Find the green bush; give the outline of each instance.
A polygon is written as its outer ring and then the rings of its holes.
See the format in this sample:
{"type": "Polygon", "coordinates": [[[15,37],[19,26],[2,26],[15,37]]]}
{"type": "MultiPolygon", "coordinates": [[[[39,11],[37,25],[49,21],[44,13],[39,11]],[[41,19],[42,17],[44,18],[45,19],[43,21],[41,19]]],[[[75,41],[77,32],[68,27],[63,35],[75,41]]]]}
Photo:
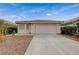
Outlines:
{"type": "Polygon", "coordinates": [[[77,34],[79,34],[79,23],[76,23],[77,29],[77,34]]]}
{"type": "Polygon", "coordinates": [[[15,31],[16,34],[17,32],[17,28],[15,27],[8,27],[6,33],[7,34],[11,34],[15,31]]]}
{"type": "Polygon", "coordinates": [[[3,32],[4,35],[11,34],[14,32],[17,33],[17,27],[7,27],[9,28],[5,28],[1,29],[0,27],[0,32],[3,32]],[[7,30],[6,31],[6,29],[7,29],[7,30]]]}
{"type": "Polygon", "coordinates": [[[77,27],[75,26],[68,26],[64,27],[61,27],[61,34],[66,34],[73,35],[71,34],[76,33],[77,29],[77,27]]]}

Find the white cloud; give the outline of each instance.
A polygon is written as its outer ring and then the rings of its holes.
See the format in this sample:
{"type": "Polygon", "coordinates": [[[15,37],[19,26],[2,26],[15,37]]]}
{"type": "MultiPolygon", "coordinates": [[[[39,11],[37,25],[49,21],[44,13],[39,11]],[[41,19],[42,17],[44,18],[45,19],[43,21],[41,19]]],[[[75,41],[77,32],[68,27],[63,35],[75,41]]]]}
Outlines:
{"type": "Polygon", "coordinates": [[[53,16],[51,15],[55,16],[59,14],[58,10],[54,9],[50,9],[50,11],[47,11],[46,15],[49,16],[53,16]]]}
{"type": "Polygon", "coordinates": [[[7,19],[16,18],[18,16],[12,15],[7,15],[0,17],[0,18],[7,19]]]}
{"type": "Polygon", "coordinates": [[[79,4],[75,4],[71,6],[71,8],[79,6],[79,4]]]}
{"type": "Polygon", "coordinates": [[[45,14],[48,16],[49,16],[53,15],[50,13],[45,14]]]}
{"type": "Polygon", "coordinates": [[[54,9],[56,8],[51,8],[53,9],[49,11],[50,13],[45,14],[49,16],[53,15],[57,15],[61,14],[61,12],[68,10],[72,8],[77,7],[79,6],[79,4],[74,4],[71,6],[67,6],[58,10],[54,9]]]}
{"type": "Polygon", "coordinates": [[[10,17],[14,18],[18,16],[15,15],[11,15],[10,17]]]}
{"type": "Polygon", "coordinates": [[[71,17],[69,18],[74,17],[79,17],[79,13],[75,13],[69,16],[71,17]]]}
{"type": "Polygon", "coordinates": [[[72,6],[68,6],[60,9],[59,12],[71,9],[72,8],[79,6],[79,4],[73,4],[72,6]]]}

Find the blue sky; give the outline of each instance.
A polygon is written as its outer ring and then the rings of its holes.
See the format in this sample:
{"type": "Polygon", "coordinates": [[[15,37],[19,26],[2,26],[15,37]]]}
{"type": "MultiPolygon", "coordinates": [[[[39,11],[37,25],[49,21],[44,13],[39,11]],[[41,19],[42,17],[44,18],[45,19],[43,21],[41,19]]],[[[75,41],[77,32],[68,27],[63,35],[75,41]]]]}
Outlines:
{"type": "Polygon", "coordinates": [[[8,20],[14,22],[20,20],[31,20],[42,19],[57,20],[63,20],[61,21],[66,20],[68,20],[79,16],[79,4],[77,3],[0,3],[0,19],[3,19],[8,20]]]}

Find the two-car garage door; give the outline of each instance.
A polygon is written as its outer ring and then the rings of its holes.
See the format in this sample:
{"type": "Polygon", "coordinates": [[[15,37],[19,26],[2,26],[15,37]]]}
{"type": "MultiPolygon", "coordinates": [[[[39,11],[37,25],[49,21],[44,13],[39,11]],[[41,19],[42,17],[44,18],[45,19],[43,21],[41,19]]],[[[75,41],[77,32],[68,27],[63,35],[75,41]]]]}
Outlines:
{"type": "Polygon", "coordinates": [[[30,34],[28,33],[37,34],[53,34],[60,33],[60,26],[57,24],[31,24],[30,27],[26,27],[28,26],[25,24],[22,25],[21,23],[19,26],[18,24],[18,33],[26,33],[30,34]]]}
{"type": "Polygon", "coordinates": [[[35,31],[36,34],[56,34],[58,31],[57,24],[36,24],[35,31]]]}

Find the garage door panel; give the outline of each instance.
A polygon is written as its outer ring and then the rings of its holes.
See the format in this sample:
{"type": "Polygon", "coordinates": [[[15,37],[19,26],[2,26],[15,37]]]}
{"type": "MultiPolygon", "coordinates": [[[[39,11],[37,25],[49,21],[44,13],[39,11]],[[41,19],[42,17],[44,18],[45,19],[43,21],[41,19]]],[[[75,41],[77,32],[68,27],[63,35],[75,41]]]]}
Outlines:
{"type": "Polygon", "coordinates": [[[36,27],[36,33],[56,33],[57,31],[57,25],[55,24],[37,24],[36,27]]]}

